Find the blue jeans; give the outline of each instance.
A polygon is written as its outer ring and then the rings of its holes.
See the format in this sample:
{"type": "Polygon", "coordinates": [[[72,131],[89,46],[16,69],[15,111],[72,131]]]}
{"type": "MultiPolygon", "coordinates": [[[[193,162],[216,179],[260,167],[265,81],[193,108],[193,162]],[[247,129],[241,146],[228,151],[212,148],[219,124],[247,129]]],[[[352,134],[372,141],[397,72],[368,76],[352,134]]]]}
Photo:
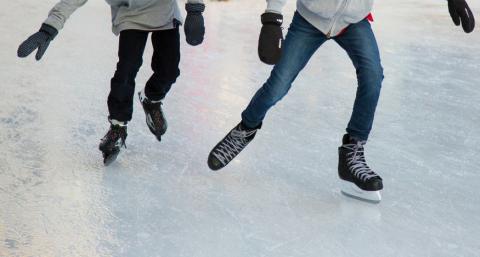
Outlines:
{"type": "MultiPolygon", "coordinates": [[[[356,70],[358,84],[356,97],[351,118],[347,128],[347,133],[360,140],[367,140],[372,127],[375,112],[381,89],[383,78],[383,70],[380,59],[378,47],[369,21],[365,19],[358,23],[350,25],[344,33],[333,38],[348,54],[356,70]]],[[[285,40],[281,59],[274,67],[268,80],[256,93],[247,107],[242,114],[242,122],[248,127],[256,127],[261,124],[268,110],[286,95],[295,79],[317,49],[328,40],[326,36],[307,21],[297,12],[294,17],[285,40]]]]}

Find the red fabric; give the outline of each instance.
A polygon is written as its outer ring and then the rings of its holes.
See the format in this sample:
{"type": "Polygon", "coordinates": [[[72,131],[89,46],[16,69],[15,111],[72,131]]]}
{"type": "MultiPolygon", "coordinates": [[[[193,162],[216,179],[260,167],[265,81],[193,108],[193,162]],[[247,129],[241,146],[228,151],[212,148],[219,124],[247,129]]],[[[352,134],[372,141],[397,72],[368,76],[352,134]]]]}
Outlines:
{"type": "MultiPolygon", "coordinates": [[[[366,18],[368,21],[373,22],[374,20],[372,13],[369,13],[366,18]]],[[[337,36],[339,36],[343,34],[348,28],[348,27],[344,28],[337,36]]]]}
{"type": "Polygon", "coordinates": [[[374,20],[372,13],[369,13],[367,17],[366,18],[371,22],[375,21],[374,20]]]}

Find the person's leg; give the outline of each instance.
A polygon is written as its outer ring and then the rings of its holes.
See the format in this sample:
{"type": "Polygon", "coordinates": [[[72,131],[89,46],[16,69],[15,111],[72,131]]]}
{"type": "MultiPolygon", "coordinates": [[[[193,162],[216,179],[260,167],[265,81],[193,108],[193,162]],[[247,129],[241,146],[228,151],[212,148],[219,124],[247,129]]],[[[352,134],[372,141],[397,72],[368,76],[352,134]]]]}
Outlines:
{"type": "Polygon", "coordinates": [[[290,27],[283,47],[281,59],[274,67],[268,80],[256,93],[247,107],[242,114],[242,123],[246,126],[252,128],[258,127],[262,122],[268,110],[286,95],[296,77],[305,66],[316,50],[327,40],[325,35],[308,22],[296,12],[290,27]]]}
{"type": "Polygon", "coordinates": [[[117,69],[114,76],[111,80],[111,90],[108,97],[109,119],[125,122],[131,121],[133,108],[133,99],[135,84],[135,79],[138,71],[142,64],[142,58],[148,36],[148,32],[135,30],[125,30],[120,33],[118,54],[119,58],[117,65],[117,69]]]}
{"type": "Polygon", "coordinates": [[[116,71],[111,81],[111,90],[108,97],[109,119],[111,124],[109,129],[105,136],[101,139],[99,149],[102,153],[104,158],[104,164],[108,165],[114,161],[120,152],[121,148],[125,146],[125,141],[127,137],[127,128],[126,123],[131,120],[133,108],[133,98],[135,83],[135,77],[142,63],[142,57],[148,35],[148,32],[144,32],[135,30],[128,30],[120,32],[118,53],[119,59],[116,71]]]}
{"type": "Polygon", "coordinates": [[[161,141],[161,137],[165,134],[168,126],[162,107],[162,101],[179,75],[180,73],[179,67],[180,55],[180,39],[178,26],[176,28],[168,30],[156,31],[152,33],[152,43],[154,51],[152,58],[151,67],[154,73],[148,81],[143,91],[139,92],[139,97],[146,115],[146,123],[150,130],[156,137],[158,141],[161,141]]]}
{"type": "Polygon", "coordinates": [[[356,24],[351,24],[345,33],[335,38],[335,40],[348,54],[352,61],[357,73],[358,86],[355,101],[351,118],[347,128],[347,133],[358,140],[366,141],[372,128],[376,108],[380,94],[383,78],[384,78],[377,43],[369,22],[366,19],[356,24]]]}
{"type": "Polygon", "coordinates": [[[152,101],[158,101],[164,98],[177,78],[180,74],[179,66],[180,58],[180,42],[179,27],[173,29],[160,31],[156,31],[152,33],[152,43],[154,51],[152,59],[151,67],[154,73],[147,82],[145,89],[145,94],[148,99],[152,101]]]}
{"type": "Polygon", "coordinates": [[[364,200],[377,203],[381,201],[381,196],[380,192],[383,188],[382,178],[373,171],[366,162],[364,146],[371,130],[375,112],[380,93],[383,77],[383,70],[380,59],[377,43],[369,22],[366,19],[358,23],[350,25],[347,29],[345,33],[335,38],[336,42],[345,49],[352,61],[356,69],[358,84],[356,98],[353,109],[352,116],[347,128],[347,134],[343,136],[342,144],[339,148],[339,159],[338,172],[339,176],[342,181],[342,193],[353,198],[364,200]]]}
{"type": "Polygon", "coordinates": [[[242,122],[233,128],[211,151],[208,158],[208,165],[213,170],[217,170],[223,168],[237,156],[254,138],[268,110],[283,97],[286,95],[298,73],[303,69],[315,51],[327,40],[324,34],[309,23],[296,12],[286,38],[282,52],[282,56],[279,61],[272,70],[270,77],[264,85],[257,92],[246,109],[242,114],[242,122]]]}

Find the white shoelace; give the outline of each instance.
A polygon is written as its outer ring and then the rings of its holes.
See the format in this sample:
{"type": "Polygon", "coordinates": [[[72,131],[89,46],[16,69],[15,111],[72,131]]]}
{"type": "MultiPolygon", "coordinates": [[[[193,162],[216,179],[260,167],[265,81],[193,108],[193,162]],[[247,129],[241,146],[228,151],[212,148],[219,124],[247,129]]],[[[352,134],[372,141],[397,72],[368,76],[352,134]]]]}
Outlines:
{"type": "Polygon", "coordinates": [[[364,148],[362,142],[358,142],[357,144],[348,144],[343,146],[349,149],[354,151],[347,154],[347,161],[354,176],[358,178],[363,181],[366,181],[371,178],[377,177],[378,175],[372,171],[366,162],[364,154],[364,148]]]}
{"type": "Polygon", "coordinates": [[[248,131],[238,130],[240,129],[236,128],[230,132],[228,136],[224,139],[214,152],[213,155],[224,165],[228,164],[232,159],[242,151],[249,142],[247,138],[255,134],[256,130],[248,131]]]}

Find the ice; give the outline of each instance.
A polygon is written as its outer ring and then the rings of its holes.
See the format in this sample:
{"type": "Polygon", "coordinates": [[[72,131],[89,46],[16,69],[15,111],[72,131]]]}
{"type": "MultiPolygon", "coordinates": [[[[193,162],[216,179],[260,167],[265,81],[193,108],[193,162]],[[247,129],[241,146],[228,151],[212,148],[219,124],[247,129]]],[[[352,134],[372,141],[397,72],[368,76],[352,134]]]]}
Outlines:
{"type": "MultiPolygon", "coordinates": [[[[128,147],[110,167],[104,167],[97,147],[108,126],[106,100],[116,61],[117,39],[110,31],[110,12],[104,1],[90,1],[72,17],[40,62],[16,57],[17,45],[38,28],[55,0],[41,1],[3,1],[0,11],[0,71],[2,99],[0,103],[0,256],[17,257],[42,256],[208,257],[299,256],[402,256],[478,256],[480,249],[480,174],[480,38],[479,29],[468,35],[452,23],[444,0],[376,1],[374,29],[379,42],[386,75],[373,133],[366,149],[369,163],[384,179],[383,200],[378,206],[342,196],[336,172],[337,149],[350,114],[356,87],[355,71],[345,53],[333,42],[326,43],[316,54],[297,80],[289,95],[270,112],[256,138],[236,160],[219,172],[209,171],[206,161],[210,149],[239,121],[241,112],[255,92],[268,77],[271,67],[261,63],[256,54],[260,15],[265,7],[265,0],[233,0],[229,2],[207,2],[206,18],[207,34],[205,43],[199,47],[190,47],[182,40],[182,74],[164,104],[170,127],[159,144],[146,126],[142,109],[136,98],[134,118],[129,127],[128,147]]],[[[151,73],[149,65],[152,49],[149,44],[137,82],[139,91],[151,73]]],[[[295,3],[290,0],[285,12],[285,21],[291,21],[295,3]]],[[[480,17],[480,1],[469,0],[472,10],[480,17]]]]}

